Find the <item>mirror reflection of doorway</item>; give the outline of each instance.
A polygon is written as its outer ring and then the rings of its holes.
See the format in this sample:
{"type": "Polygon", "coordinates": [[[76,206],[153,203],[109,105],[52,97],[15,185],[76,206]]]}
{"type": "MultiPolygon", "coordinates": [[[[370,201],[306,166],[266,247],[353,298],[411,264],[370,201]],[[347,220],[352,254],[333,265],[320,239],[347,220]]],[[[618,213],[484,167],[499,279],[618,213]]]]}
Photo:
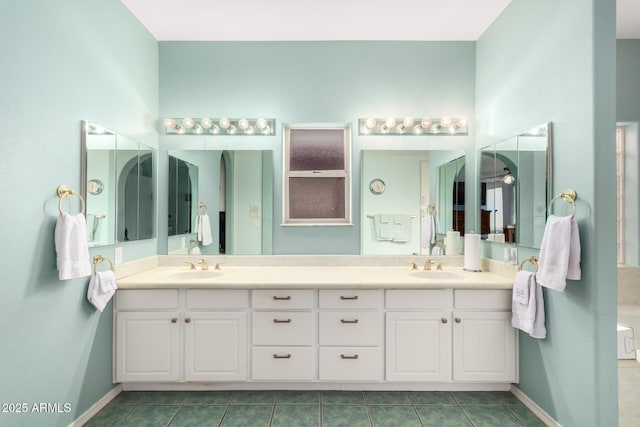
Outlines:
{"type": "Polygon", "coordinates": [[[227,171],[225,160],[225,156],[224,154],[220,156],[220,168],[219,191],[219,253],[222,254],[226,253],[226,185],[227,179],[226,175],[227,171]]]}

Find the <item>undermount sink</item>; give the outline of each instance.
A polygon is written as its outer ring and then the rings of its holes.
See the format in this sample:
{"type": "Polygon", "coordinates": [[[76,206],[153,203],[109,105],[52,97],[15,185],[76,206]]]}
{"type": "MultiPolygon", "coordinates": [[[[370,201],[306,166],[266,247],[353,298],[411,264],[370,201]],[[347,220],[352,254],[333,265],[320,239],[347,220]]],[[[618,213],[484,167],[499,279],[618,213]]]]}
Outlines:
{"type": "Polygon", "coordinates": [[[447,271],[431,270],[425,270],[423,271],[414,271],[409,274],[413,276],[420,278],[428,279],[445,280],[449,280],[460,279],[461,275],[457,273],[447,271]]]}
{"type": "Polygon", "coordinates": [[[200,279],[208,279],[216,277],[222,275],[222,273],[217,271],[213,271],[207,270],[204,271],[200,270],[187,270],[183,271],[178,271],[167,274],[172,278],[179,279],[197,280],[200,279]]]}

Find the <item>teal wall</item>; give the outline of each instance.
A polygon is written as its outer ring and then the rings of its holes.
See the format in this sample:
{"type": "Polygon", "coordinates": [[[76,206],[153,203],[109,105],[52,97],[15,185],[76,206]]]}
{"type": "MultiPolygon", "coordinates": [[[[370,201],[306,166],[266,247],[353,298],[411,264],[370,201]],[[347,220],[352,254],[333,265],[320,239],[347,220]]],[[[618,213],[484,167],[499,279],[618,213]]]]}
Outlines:
{"type": "MultiPolygon", "coordinates": [[[[545,291],[547,339],[538,341],[520,334],[520,388],[548,413],[564,426],[612,426],[617,424],[617,369],[615,347],[616,297],[615,220],[613,213],[615,203],[615,169],[614,152],[615,98],[615,55],[615,1],[585,0],[567,2],[514,0],[477,43],[476,114],[478,147],[520,132],[545,121],[553,121],[554,166],[553,188],[555,193],[574,187],[578,194],[577,212],[582,248],[582,280],[569,282],[564,293],[545,291]]],[[[521,259],[537,252],[520,250],[521,259]]]]}
{"type": "MultiPolygon", "coordinates": [[[[474,113],[475,42],[283,42],[261,43],[239,42],[160,42],[160,117],[182,117],[186,116],[273,117],[278,121],[276,136],[270,137],[160,136],[161,147],[184,143],[200,147],[219,148],[269,149],[274,151],[273,252],[277,254],[360,254],[360,223],[367,218],[360,208],[360,150],[369,148],[422,150],[435,148],[473,151],[473,135],[452,137],[358,137],[356,122],[358,118],[414,115],[459,116],[470,119],[472,130],[474,113]],[[327,227],[282,227],[282,122],[291,123],[348,123],[354,125],[351,164],[353,226],[327,227]]],[[[159,235],[163,235],[163,213],[161,204],[159,216],[159,235]]],[[[163,178],[160,170],[160,192],[163,178]]],[[[166,249],[160,245],[161,254],[166,249]]]]}
{"type": "MultiPolygon", "coordinates": [[[[0,248],[2,296],[0,300],[1,348],[0,355],[0,403],[69,403],[72,411],[60,413],[0,414],[0,425],[19,426],[66,426],[114,387],[111,380],[112,346],[112,315],[110,306],[101,314],[86,301],[88,278],[64,281],[58,281],[53,237],[58,205],[55,188],[62,183],[80,191],[80,121],[85,119],[136,138],[151,145],[158,145],[154,125],[158,102],[158,44],[118,0],[98,0],[90,2],[78,0],[44,1],[0,1],[0,48],[4,53],[0,75],[0,145],[2,152],[0,159],[2,221],[0,227],[3,243],[0,248]]],[[[156,252],[154,242],[140,245],[126,245],[125,254],[148,255],[156,252]]],[[[90,251],[113,258],[113,246],[90,251]]],[[[78,209],[70,204],[68,210],[78,209]]]]}

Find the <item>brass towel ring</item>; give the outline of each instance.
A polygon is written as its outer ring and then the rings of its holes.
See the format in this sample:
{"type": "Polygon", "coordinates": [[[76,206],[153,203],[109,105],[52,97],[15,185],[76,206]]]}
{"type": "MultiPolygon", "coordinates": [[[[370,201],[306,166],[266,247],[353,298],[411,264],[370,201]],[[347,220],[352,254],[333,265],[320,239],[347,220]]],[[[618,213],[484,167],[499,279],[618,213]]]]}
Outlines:
{"type": "Polygon", "coordinates": [[[62,210],[62,200],[68,197],[73,196],[77,196],[81,203],[81,212],[84,216],[85,210],[85,203],[83,197],[78,193],[74,191],[65,185],[59,185],[56,191],[59,198],[58,209],[59,207],[59,212],[62,216],[63,211],[62,210]]]}
{"type": "Polygon", "coordinates": [[[573,209],[571,217],[575,217],[576,211],[576,205],[575,201],[577,198],[577,194],[575,190],[569,189],[564,192],[559,194],[552,199],[549,204],[548,214],[551,215],[552,211],[553,202],[557,199],[562,198],[566,202],[572,205],[573,209]]]}
{"type": "Polygon", "coordinates": [[[110,259],[104,257],[100,255],[97,255],[93,257],[93,262],[94,266],[93,271],[94,275],[97,274],[97,268],[98,264],[104,261],[108,262],[112,271],[114,270],[114,268],[113,264],[110,259]]]}
{"type": "Polygon", "coordinates": [[[528,262],[534,265],[536,271],[537,273],[538,267],[538,258],[537,256],[533,256],[530,258],[526,259],[521,262],[519,267],[518,271],[522,271],[523,269],[524,264],[528,262]]]}

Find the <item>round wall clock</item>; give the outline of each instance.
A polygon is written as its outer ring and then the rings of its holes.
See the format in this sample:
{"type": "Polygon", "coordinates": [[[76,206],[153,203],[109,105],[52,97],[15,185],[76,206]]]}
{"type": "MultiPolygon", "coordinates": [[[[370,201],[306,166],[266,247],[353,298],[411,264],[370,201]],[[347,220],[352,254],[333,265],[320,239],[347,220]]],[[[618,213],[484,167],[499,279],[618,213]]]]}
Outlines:
{"type": "Polygon", "coordinates": [[[382,179],[376,178],[370,182],[369,187],[370,190],[372,194],[376,195],[380,195],[381,194],[385,191],[386,185],[382,179]]]}
{"type": "Polygon", "coordinates": [[[87,191],[91,194],[93,195],[97,195],[101,193],[104,189],[104,185],[101,180],[97,179],[93,179],[88,181],[87,187],[87,191]]]}

